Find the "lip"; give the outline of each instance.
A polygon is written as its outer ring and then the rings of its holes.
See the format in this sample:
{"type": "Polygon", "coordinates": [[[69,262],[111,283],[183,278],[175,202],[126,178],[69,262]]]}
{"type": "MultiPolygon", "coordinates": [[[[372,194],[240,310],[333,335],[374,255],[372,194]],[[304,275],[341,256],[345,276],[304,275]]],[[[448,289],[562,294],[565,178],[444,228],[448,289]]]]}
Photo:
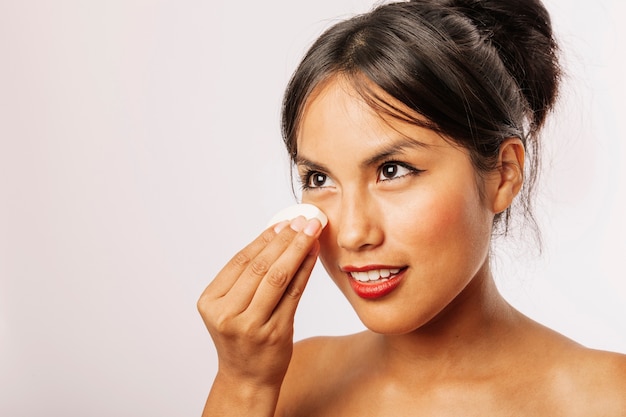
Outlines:
{"type": "Polygon", "coordinates": [[[404,277],[407,267],[402,267],[383,265],[370,265],[362,267],[348,266],[341,268],[346,274],[352,288],[359,297],[366,299],[375,299],[383,297],[396,289],[399,285],[404,277]],[[391,270],[395,269],[399,269],[400,271],[386,279],[375,281],[363,282],[359,281],[351,276],[350,272],[366,272],[380,269],[387,269],[391,270]]]}
{"type": "Polygon", "coordinates": [[[405,267],[393,266],[380,264],[375,264],[359,267],[350,265],[344,266],[346,267],[341,268],[342,271],[350,273],[351,272],[366,272],[371,270],[384,269],[401,269],[399,270],[405,269],[405,267]]]}

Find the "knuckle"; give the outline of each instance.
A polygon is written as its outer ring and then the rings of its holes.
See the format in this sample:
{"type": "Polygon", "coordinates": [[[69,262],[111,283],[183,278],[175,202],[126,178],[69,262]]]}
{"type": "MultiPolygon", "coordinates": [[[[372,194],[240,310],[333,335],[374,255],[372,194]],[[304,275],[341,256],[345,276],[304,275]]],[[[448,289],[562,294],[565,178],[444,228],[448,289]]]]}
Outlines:
{"type": "Polygon", "coordinates": [[[218,314],[213,320],[211,326],[216,333],[226,337],[236,335],[237,333],[233,318],[230,314],[218,314]]]}
{"type": "Polygon", "coordinates": [[[289,274],[285,269],[281,268],[274,269],[268,274],[267,279],[268,284],[276,288],[283,288],[286,284],[289,278],[289,274]]]}
{"type": "Polygon", "coordinates": [[[242,252],[239,252],[233,257],[232,261],[233,265],[237,266],[238,267],[244,267],[248,265],[251,260],[250,258],[245,252],[241,251],[242,252]]]}
{"type": "Polygon", "coordinates": [[[206,301],[207,296],[203,294],[204,295],[201,295],[196,304],[196,307],[202,316],[207,312],[207,299],[206,301]]]}
{"type": "Polygon", "coordinates": [[[310,243],[309,239],[308,239],[303,235],[299,235],[293,242],[293,247],[299,251],[304,251],[309,249],[310,243]]]}
{"type": "Polygon", "coordinates": [[[250,271],[254,274],[258,276],[264,276],[268,271],[270,266],[268,262],[264,259],[256,259],[250,262],[250,271]]]}
{"type": "Polygon", "coordinates": [[[293,284],[289,285],[285,292],[285,295],[293,299],[299,299],[303,293],[303,289],[298,285],[291,283],[293,284]]]}
{"type": "MultiPolygon", "coordinates": [[[[286,246],[287,245],[292,241],[293,237],[293,233],[282,233],[278,235],[277,234],[276,238],[279,239],[282,244],[286,246]]],[[[289,230],[293,230],[291,229],[289,228],[289,230]]]]}
{"type": "Polygon", "coordinates": [[[258,337],[259,331],[259,327],[254,324],[255,323],[248,322],[241,330],[241,334],[245,336],[248,339],[253,340],[258,337]]]}
{"type": "Polygon", "coordinates": [[[275,233],[270,229],[271,230],[267,230],[263,233],[262,233],[260,237],[263,244],[266,245],[270,243],[274,238],[275,237],[275,233]]]}
{"type": "Polygon", "coordinates": [[[257,348],[266,343],[267,337],[264,326],[254,321],[242,321],[237,328],[237,332],[234,336],[237,340],[238,343],[243,344],[249,347],[257,347],[257,348]]]}
{"type": "Polygon", "coordinates": [[[216,301],[213,299],[205,292],[199,298],[196,304],[198,310],[202,317],[206,319],[206,318],[211,317],[214,312],[214,305],[216,301]]]}
{"type": "Polygon", "coordinates": [[[233,326],[233,319],[230,315],[218,312],[212,309],[205,309],[202,313],[202,317],[208,330],[213,336],[228,337],[235,333],[233,326]]]}

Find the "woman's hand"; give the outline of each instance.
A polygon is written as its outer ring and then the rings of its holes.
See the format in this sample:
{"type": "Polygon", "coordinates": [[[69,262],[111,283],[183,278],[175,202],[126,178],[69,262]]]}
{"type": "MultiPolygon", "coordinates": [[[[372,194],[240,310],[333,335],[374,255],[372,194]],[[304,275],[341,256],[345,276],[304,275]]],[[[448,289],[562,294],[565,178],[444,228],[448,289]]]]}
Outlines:
{"type": "Polygon", "coordinates": [[[323,228],[318,220],[299,217],[289,222],[283,222],[267,230],[249,245],[233,257],[208,286],[198,301],[198,308],[217,349],[219,369],[205,409],[206,415],[237,415],[236,408],[251,415],[254,407],[256,415],[272,415],[281,385],[292,355],[293,341],[293,326],[295,311],[314,265],[319,251],[318,238],[323,228]]]}

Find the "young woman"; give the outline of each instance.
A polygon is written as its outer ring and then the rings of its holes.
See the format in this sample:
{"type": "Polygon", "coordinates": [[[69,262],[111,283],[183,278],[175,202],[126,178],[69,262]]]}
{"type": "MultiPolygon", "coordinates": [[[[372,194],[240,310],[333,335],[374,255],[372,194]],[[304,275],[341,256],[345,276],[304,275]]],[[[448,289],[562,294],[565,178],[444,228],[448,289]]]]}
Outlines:
{"type": "Polygon", "coordinates": [[[590,350],[530,320],[507,303],[498,292],[488,265],[492,235],[507,231],[510,215],[521,215],[531,219],[530,195],[536,170],[539,132],[557,96],[560,68],[549,16],[539,0],[423,0],[387,4],[329,28],[313,45],[297,69],[286,91],[283,112],[284,141],[301,179],[304,201],[318,206],[329,217],[328,227],[302,217],[272,226],[238,254],[218,273],[197,304],[218,351],[219,369],[204,409],[207,416],[626,416],[626,355],[590,350]],[[345,295],[368,330],[353,336],[314,338],[293,344],[293,320],[296,307],[318,255],[330,277],[345,295]]]}

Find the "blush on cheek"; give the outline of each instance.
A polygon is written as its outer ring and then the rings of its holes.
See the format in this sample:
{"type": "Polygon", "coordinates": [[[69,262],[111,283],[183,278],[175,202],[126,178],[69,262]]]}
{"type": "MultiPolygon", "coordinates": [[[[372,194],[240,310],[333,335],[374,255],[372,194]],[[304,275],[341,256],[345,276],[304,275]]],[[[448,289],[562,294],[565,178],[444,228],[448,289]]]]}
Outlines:
{"type": "Polygon", "coordinates": [[[464,242],[476,235],[479,221],[476,217],[477,200],[468,196],[468,192],[447,190],[449,192],[433,192],[423,196],[419,199],[414,199],[411,204],[404,205],[403,210],[395,215],[392,228],[403,234],[405,240],[421,246],[444,249],[457,242],[464,242]]]}

